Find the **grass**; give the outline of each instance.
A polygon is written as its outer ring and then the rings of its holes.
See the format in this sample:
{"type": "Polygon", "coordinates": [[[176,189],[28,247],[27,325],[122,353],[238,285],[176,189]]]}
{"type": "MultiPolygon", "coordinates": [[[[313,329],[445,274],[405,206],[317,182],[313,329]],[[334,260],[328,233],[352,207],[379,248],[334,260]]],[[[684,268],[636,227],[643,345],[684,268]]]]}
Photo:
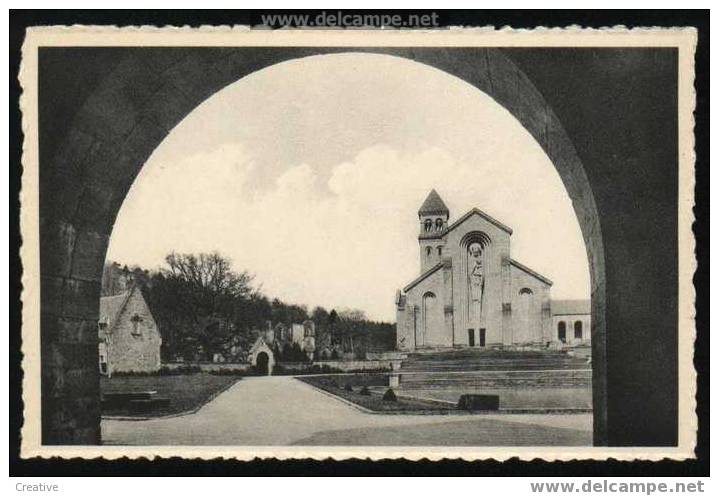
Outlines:
{"type": "Polygon", "coordinates": [[[388,376],[384,374],[345,374],[333,376],[297,377],[297,379],[372,411],[383,412],[402,412],[441,411],[456,410],[455,406],[417,399],[402,398],[398,397],[396,402],[382,400],[382,395],[388,388],[388,376]],[[373,392],[369,395],[361,395],[362,386],[386,386],[380,389],[382,394],[373,392]],[[347,384],[352,385],[352,391],[345,390],[347,384]]]}
{"type": "Polygon", "coordinates": [[[500,396],[500,409],[560,409],[564,408],[571,409],[592,409],[592,391],[590,386],[582,388],[506,388],[502,389],[484,388],[469,388],[421,389],[408,391],[405,393],[421,398],[441,400],[454,402],[458,401],[462,394],[496,394],[500,396]]]}
{"type": "Polygon", "coordinates": [[[101,377],[101,393],[110,393],[153,390],[157,392],[156,396],[170,399],[169,406],[146,413],[136,414],[124,408],[107,409],[102,411],[102,415],[152,417],[181,413],[198,408],[240,379],[238,376],[215,375],[206,373],[195,373],[197,374],[162,376],[116,376],[111,378],[101,377]]]}

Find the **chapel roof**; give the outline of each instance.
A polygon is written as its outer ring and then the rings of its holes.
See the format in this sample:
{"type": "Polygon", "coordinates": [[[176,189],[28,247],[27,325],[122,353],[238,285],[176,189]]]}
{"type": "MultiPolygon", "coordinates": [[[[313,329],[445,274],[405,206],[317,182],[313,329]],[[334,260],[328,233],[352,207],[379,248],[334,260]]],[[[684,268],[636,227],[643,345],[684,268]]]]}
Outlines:
{"type": "Polygon", "coordinates": [[[266,350],[270,351],[271,354],[271,349],[268,345],[263,336],[258,336],[258,337],[250,348],[248,352],[250,355],[264,348],[266,350]]]}
{"type": "Polygon", "coordinates": [[[134,286],[129,290],[117,295],[102,297],[100,298],[99,317],[99,322],[110,323],[109,327],[105,331],[106,333],[110,333],[114,327],[119,317],[135,287],[134,286]]]}
{"type": "Polygon", "coordinates": [[[436,272],[443,267],[443,262],[440,262],[435,265],[427,270],[402,289],[406,293],[418,284],[431,275],[436,272]]]}
{"type": "Polygon", "coordinates": [[[418,211],[418,215],[446,214],[449,215],[449,210],[448,208],[435,189],[432,189],[426,198],[418,211]]]}
{"type": "Polygon", "coordinates": [[[589,299],[569,299],[567,300],[551,300],[551,311],[552,315],[576,315],[591,314],[591,303],[589,299]]]}

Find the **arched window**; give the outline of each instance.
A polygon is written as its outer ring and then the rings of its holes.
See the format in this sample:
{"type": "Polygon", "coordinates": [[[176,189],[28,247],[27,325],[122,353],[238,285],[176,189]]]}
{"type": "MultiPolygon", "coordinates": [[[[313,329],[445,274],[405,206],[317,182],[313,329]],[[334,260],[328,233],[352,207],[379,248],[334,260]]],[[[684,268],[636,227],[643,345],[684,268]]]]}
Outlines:
{"type": "Polygon", "coordinates": [[[438,257],[441,257],[442,255],[442,248],[443,247],[439,246],[437,248],[437,253],[438,257]]]}
{"type": "Polygon", "coordinates": [[[566,324],[564,321],[560,321],[557,328],[558,332],[558,340],[562,342],[562,343],[566,343],[566,324]]]}
{"type": "Polygon", "coordinates": [[[520,289],[519,294],[520,295],[532,295],[533,293],[533,291],[529,288],[525,288],[527,287],[520,289]]]}
{"type": "Polygon", "coordinates": [[[437,313],[435,305],[436,301],[436,295],[432,292],[427,291],[422,297],[422,310],[421,320],[422,324],[418,334],[415,338],[417,346],[424,346],[427,342],[433,330],[436,332],[438,322],[437,321],[437,313]]]}
{"type": "Polygon", "coordinates": [[[139,336],[143,333],[139,325],[143,320],[143,318],[136,313],[131,317],[131,319],[130,320],[132,324],[132,328],[131,333],[133,336],[139,336]]]}
{"type": "Polygon", "coordinates": [[[431,256],[432,248],[429,246],[427,246],[426,249],[426,254],[428,257],[431,256]]]}
{"type": "Polygon", "coordinates": [[[577,339],[582,339],[583,327],[582,321],[575,321],[574,326],[574,338],[577,339]]]}
{"type": "Polygon", "coordinates": [[[424,231],[426,232],[430,232],[432,228],[432,220],[430,219],[426,219],[424,223],[424,231]]]}
{"type": "Polygon", "coordinates": [[[441,231],[443,227],[443,220],[438,218],[437,220],[436,218],[435,226],[437,231],[441,231]]]}

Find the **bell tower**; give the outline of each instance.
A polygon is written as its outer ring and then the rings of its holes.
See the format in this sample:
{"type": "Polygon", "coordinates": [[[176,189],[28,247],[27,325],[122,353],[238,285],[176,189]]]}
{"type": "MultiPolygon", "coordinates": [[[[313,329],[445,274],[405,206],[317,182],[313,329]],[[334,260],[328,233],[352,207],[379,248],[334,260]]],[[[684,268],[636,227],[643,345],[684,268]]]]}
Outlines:
{"type": "Polygon", "coordinates": [[[442,253],[444,245],[443,235],[447,232],[447,228],[449,223],[449,210],[435,189],[432,189],[419,209],[418,214],[420,226],[418,239],[420,251],[420,274],[440,263],[443,255],[442,253]]]}

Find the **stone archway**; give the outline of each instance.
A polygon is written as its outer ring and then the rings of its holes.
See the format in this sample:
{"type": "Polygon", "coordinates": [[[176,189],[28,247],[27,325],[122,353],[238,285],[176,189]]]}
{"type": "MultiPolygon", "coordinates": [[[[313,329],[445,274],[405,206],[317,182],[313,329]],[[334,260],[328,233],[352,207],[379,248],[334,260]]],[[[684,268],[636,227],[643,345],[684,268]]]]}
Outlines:
{"type": "Polygon", "coordinates": [[[256,367],[258,375],[270,375],[269,360],[269,355],[265,352],[261,352],[257,354],[256,361],[256,367]]]}
{"type": "Polygon", "coordinates": [[[172,128],[195,107],[218,90],[259,69],[293,58],[341,52],[371,52],[402,57],[440,69],[465,81],[494,98],[518,119],[544,149],[562,178],[578,218],[588,254],[592,284],[592,329],[595,444],[607,443],[607,414],[605,333],[606,291],[604,248],[597,208],[589,179],[569,137],[549,105],[529,79],[501,49],[335,48],[240,48],[136,49],[108,53],[108,68],[70,122],[64,136],[40,151],[40,239],[42,306],[41,331],[42,363],[42,444],[94,444],[100,441],[96,327],[102,267],[114,220],[131,185],[145,161],[172,128]],[[64,379],[74,377],[72,386],[64,379]]]}

